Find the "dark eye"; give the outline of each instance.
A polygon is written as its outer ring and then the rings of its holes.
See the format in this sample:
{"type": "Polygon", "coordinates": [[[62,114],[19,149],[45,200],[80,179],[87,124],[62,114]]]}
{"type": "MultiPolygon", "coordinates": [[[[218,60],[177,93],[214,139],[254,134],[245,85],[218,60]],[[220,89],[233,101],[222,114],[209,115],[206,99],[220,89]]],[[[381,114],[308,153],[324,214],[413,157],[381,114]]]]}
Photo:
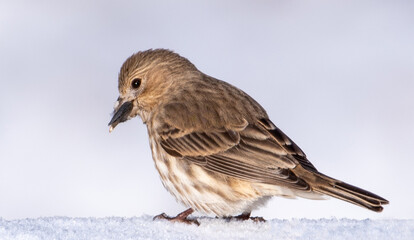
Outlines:
{"type": "Polygon", "coordinates": [[[136,89],[140,87],[141,83],[141,79],[139,78],[135,78],[132,82],[131,87],[132,85],[132,88],[136,89]]]}

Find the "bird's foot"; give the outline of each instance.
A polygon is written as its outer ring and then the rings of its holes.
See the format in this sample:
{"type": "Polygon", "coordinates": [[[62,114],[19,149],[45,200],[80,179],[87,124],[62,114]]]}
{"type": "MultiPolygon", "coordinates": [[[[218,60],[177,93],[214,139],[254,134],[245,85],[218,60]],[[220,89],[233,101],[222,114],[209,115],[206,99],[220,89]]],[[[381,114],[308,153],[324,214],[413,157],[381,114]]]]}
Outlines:
{"type": "Polygon", "coordinates": [[[254,222],[266,222],[266,220],[262,217],[250,217],[251,213],[250,212],[248,213],[244,213],[240,215],[237,216],[225,217],[225,219],[230,221],[230,220],[234,219],[240,221],[252,220],[254,222]]]}
{"type": "Polygon", "coordinates": [[[158,215],[153,218],[153,220],[163,219],[166,220],[173,222],[179,222],[189,224],[195,224],[198,226],[201,224],[195,219],[188,219],[187,217],[195,211],[191,208],[190,208],[186,210],[174,217],[171,217],[167,215],[164,213],[158,215]]]}

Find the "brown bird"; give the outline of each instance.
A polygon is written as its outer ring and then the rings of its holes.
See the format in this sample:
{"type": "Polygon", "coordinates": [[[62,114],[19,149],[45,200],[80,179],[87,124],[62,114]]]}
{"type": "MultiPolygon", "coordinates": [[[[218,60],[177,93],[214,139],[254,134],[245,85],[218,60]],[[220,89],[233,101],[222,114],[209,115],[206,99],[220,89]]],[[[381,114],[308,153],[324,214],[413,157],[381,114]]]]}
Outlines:
{"type": "Polygon", "coordinates": [[[118,89],[120,95],[116,103],[113,117],[109,124],[111,131],[120,123],[139,115],[147,126],[153,159],[164,186],[178,201],[190,208],[173,218],[162,214],[156,217],[175,221],[196,222],[187,218],[194,210],[223,217],[228,217],[239,214],[238,219],[249,219],[251,211],[263,205],[273,196],[278,196],[290,198],[301,197],[311,199],[322,199],[325,194],[380,213],[388,201],[377,195],[320,173],[308,159],[305,154],[293,141],[271,122],[265,110],[251,97],[239,89],[227,83],[209,76],[199,71],[190,61],[169,50],[158,49],[139,52],[126,59],[120,71],[118,89]]]}

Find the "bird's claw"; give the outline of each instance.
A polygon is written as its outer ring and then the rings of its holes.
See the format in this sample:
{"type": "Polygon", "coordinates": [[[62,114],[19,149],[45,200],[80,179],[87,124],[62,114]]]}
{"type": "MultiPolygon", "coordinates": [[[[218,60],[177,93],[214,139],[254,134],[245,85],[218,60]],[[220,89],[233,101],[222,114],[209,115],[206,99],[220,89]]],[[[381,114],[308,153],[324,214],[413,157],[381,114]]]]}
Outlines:
{"type": "Polygon", "coordinates": [[[237,216],[225,217],[225,219],[229,221],[233,220],[240,221],[252,220],[252,221],[257,223],[262,222],[266,222],[266,220],[262,217],[250,217],[250,213],[246,213],[237,216]]]}
{"type": "Polygon", "coordinates": [[[201,224],[195,219],[190,219],[186,218],[194,211],[189,209],[179,214],[175,217],[171,217],[167,215],[164,213],[158,215],[153,218],[153,220],[167,220],[173,222],[177,222],[189,224],[194,224],[198,226],[201,224]]]}

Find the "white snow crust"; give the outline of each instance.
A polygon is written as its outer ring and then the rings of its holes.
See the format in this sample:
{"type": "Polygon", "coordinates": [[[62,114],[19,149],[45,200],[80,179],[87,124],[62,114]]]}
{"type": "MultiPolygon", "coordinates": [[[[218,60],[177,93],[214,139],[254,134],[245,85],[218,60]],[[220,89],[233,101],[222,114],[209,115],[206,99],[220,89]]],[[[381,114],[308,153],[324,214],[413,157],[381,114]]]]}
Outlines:
{"type": "Polygon", "coordinates": [[[141,216],[143,217],[124,218],[120,217],[90,218],[50,217],[31,219],[7,220],[0,218],[0,240],[19,239],[23,240],[52,239],[68,239],[72,240],[81,239],[293,239],[388,239],[414,240],[414,220],[374,220],[368,219],[364,220],[342,219],[293,219],[287,220],[277,219],[269,220],[264,223],[256,223],[250,220],[242,222],[211,218],[198,218],[200,226],[168,222],[164,220],[153,221],[151,216],[141,216]]]}

